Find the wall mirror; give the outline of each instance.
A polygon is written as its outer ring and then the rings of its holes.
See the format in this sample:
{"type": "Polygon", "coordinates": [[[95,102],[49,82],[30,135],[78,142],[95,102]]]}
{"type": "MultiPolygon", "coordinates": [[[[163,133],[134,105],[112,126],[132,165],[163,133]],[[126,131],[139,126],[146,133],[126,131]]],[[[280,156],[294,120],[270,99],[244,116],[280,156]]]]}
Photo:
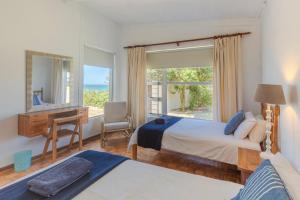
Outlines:
{"type": "Polygon", "coordinates": [[[73,85],[73,61],[72,57],[58,55],[39,52],[31,51],[26,51],[26,112],[52,109],[66,107],[73,105],[74,96],[73,85]]]}

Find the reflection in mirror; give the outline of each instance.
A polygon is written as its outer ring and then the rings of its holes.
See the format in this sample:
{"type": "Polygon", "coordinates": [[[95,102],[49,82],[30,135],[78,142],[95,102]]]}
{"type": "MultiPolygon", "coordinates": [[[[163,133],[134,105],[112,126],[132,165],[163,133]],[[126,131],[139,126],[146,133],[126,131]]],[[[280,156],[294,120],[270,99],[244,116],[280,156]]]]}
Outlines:
{"type": "Polygon", "coordinates": [[[32,65],[32,78],[33,100],[33,106],[51,104],[66,104],[70,102],[70,61],[54,58],[54,59],[44,56],[33,56],[32,65]]]}
{"type": "Polygon", "coordinates": [[[27,54],[27,111],[36,110],[40,110],[54,108],[63,107],[70,104],[72,100],[71,87],[71,75],[72,59],[69,57],[59,56],[50,54],[35,52],[28,51],[27,54]]]}

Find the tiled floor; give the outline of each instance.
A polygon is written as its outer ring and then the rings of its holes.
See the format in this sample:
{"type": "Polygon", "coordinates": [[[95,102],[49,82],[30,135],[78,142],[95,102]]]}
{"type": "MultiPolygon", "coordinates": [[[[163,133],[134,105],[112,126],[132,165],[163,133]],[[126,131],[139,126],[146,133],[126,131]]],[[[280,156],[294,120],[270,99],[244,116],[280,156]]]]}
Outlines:
{"type": "MultiPolygon", "coordinates": [[[[234,166],[214,162],[189,156],[164,151],[158,152],[153,150],[138,148],[138,159],[139,161],[161,166],[186,172],[205,176],[223,180],[226,180],[239,183],[240,181],[240,174],[236,167],[234,166]]],[[[113,135],[107,144],[105,148],[101,150],[99,140],[95,140],[91,141],[84,145],[84,149],[88,149],[99,150],[110,152],[126,156],[131,156],[131,152],[127,151],[127,140],[119,135],[113,135]]],[[[0,172],[0,186],[2,186],[24,176],[51,164],[50,156],[43,160],[39,160],[34,162],[30,169],[24,172],[17,173],[12,169],[8,169],[0,172]]],[[[60,151],[58,155],[58,160],[62,159],[68,156],[77,151],[77,148],[70,151],[66,149],[60,151]]]]}

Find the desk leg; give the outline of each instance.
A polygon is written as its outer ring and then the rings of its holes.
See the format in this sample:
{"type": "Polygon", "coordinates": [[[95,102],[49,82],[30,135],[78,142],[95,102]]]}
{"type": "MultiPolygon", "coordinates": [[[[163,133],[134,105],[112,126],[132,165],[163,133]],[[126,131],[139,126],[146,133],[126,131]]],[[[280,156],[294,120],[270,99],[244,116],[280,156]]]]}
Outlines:
{"type": "Polygon", "coordinates": [[[52,140],[52,161],[55,161],[57,157],[57,128],[55,124],[53,125],[52,140]]]}
{"type": "Polygon", "coordinates": [[[83,144],[82,141],[82,125],[80,121],[79,130],[79,149],[81,152],[83,144]]]}
{"type": "Polygon", "coordinates": [[[45,159],[46,157],[46,155],[48,151],[48,149],[51,139],[47,138],[46,139],[46,140],[43,152],[42,159],[45,159]]]}
{"type": "Polygon", "coordinates": [[[132,158],[133,160],[137,160],[137,144],[133,144],[135,145],[132,145],[132,158]]]}

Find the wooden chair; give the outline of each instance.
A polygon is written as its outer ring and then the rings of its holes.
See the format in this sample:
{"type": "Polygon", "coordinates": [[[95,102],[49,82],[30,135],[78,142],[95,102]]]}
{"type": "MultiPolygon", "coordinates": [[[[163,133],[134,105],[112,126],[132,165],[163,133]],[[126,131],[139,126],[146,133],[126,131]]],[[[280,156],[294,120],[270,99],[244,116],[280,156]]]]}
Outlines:
{"type": "Polygon", "coordinates": [[[127,106],[126,102],[106,102],[104,106],[104,113],[103,120],[101,123],[101,128],[102,132],[101,133],[101,147],[104,147],[107,140],[106,134],[109,133],[118,132],[122,133],[128,138],[131,136],[132,132],[132,125],[131,118],[127,113],[127,106]]]}
{"type": "Polygon", "coordinates": [[[57,156],[57,142],[59,138],[65,137],[71,135],[70,141],[69,144],[69,148],[70,150],[72,146],[76,135],[79,137],[79,150],[82,150],[82,115],[74,115],[74,116],[58,118],[53,119],[52,121],[52,125],[50,129],[49,134],[44,136],[47,138],[44,148],[43,153],[43,159],[46,156],[50,142],[52,142],[52,160],[55,161],[57,156]],[[68,129],[64,128],[60,128],[64,125],[73,125],[75,126],[73,130],[68,129]]]}

